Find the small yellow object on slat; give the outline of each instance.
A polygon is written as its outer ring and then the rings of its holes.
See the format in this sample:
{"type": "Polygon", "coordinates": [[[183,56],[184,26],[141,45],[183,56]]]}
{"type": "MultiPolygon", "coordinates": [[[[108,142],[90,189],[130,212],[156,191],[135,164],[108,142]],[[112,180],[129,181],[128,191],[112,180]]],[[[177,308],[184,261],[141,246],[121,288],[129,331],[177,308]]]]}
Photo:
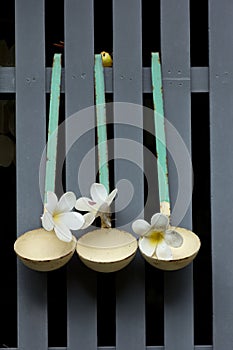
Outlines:
{"type": "Polygon", "coordinates": [[[105,67],[111,67],[113,63],[113,61],[111,56],[108,52],[104,51],[101,52],[101,53],[103,65],[105,67]]]}

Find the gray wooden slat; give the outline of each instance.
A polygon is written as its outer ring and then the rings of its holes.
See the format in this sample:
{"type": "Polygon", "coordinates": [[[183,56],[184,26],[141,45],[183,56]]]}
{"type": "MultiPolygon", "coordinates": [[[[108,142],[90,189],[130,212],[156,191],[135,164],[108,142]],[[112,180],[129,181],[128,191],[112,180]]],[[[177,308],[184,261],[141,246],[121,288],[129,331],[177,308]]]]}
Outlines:
{"type": "MultiPolygon", "coordinates": [[[[194,350],[213,350],[213,347],[210,345],[196,345],[198,346],[194,346],[194,350]]],[[[164,346],[148,346],[144,349],[149,350],[164,350],[164,346]]],[[[99,347],[96,349],[101,350],[114,350],[117,348],[110,346],[105,346],[103,347],[99,347]]],[[[68,348],[60,347],[49,347],[48,350],[65,350],[68,348]]],[[[17,348],[9,348],[9,350],[20,350],[17,348]]],[[[7,349],[5,348],[0,348],[0,350],[7,349]]]]}
{"type": "MultiPolygon", "coordinates": [[[[44,23],[44,0],[15,0],[16,70],[16,116],[17,184],[17,234],[18,236],[27,231],[41,226],[40,217],[43,209],[39,186],[39,169],[41,157],[46,140],[45,136],[46,124],[45,91],[45,46],[44,23]]],[[[47,348],[47,294],[46,273],[38,273],[27,268],[20,262],[18,262],[18,345],[20,349],[30,350],[31,349],[41,350],[47,348]]]]}
{"type": "MultiPolygon", "coordinates": [[[[191,151],[191,121],[190,108],[191,102],[190,89],[190,54],[189,11],[189,0],[165,0],[161,2],[161,49],[164,84],[165,117],[175,126],[186,145],[189,151],[191,151]]],[[[165,350],[171,350],[176,349],[183,350],[192,349],[194,341],[193,336],[194,331],[193,318],[193,281],[192,264],[184,269],[172,272],[165,273],[165,290],[164,294],[165,310],[165,350]]],[[[176,170],[169,155],[168,159],[170,191],[172,208],[173,209],[177,194],[178,186],[176,178],[176,170]]],[[[172,215],[172,223],[191,229],[192,222],[191,209],[190,207],[181,223],[176,221],[179,219],[172,215]]],[[[185,191],[191,198],[192,192],[192,174],[191,169],[186,169],[187,182],[189,185],[185,191]]],[[[168,135],[167,140],[168,150],[172,145],[168,135]]]]}
{"type": "Polygon", "coordinates": [[[194,67],[192,68],[191,69],[191,92],[208,92],[209,90],[209,68],[207,67],[194,67]]]}
{"type": "MultiPolygon", "coordinates": [[[[191,70],[191,92],[209,92],[209,67],[192,67],[191,70]]],[[[0,93],[15,93],[15,68],[9,67],[0,67],[0,93]]],[[[143,67],[143,93],[152,93],[151,75],[151,71],[149,67],[143,67]]],[[[105,68],[105,90],[108,94],[113,92],[113,83],[112,68],[105,68]]],[[[50,92],[51,68],[47,67],[46,70],[46,92],[48,93],[50,92]]],[[[62,69],[61,92],[64,93],[65,89],[65,71],[66,70],[62,69]]]]}
{"type": "MultiPolygon", "coordinates": [[[[141,44],[142,40],[141,35],[141,1],[137,0],[130,0],[126,2],[123,0],[114,0],[113,5],[113,77],[114,103],[114,143],[115,187],[120,179],[126,179],[131,182],[134,188],[134,197],[128,208],[120,212],[116,200],[116,226],[132,232],[131,227],[132,221],[142,214],[144,197],[143,174],[140,170],[143,169],[143,114],[141,109],[132,105],[125,109],[123,104],[117,105],[116,102],[122,102],[142,105],[142,71],[141,44]],[[134,151],[132,155],[135,160],[131,159],[130,150],[132,146],[124,147],[124,140],[128,141],[133,140],[141,144],[138,153],[134,151]],[[118,138],[123,138],[123,141],[117,141],[118,138]],[[133,163],[138,161],[138,167],[133,163]],[[130,125],[123,125],[128,122],[130,125]]],[[[144,263],[138,253],[135,260],[127,267],[116,274],[116,349],[129,349],[140,350],[145,349],[145,318],[144,275],[144,263]]],[[[127,198],[128,191],[126,188],[124,194],[127,198]]]]}
{"type": "MultiPolygon", "coordinates": [[[[194,345],[194,350],[213,350],[213,346],[211,345],[196,345],[195,347],[194,345]]],[[[148,346],[144,349],[149,350],[164,350],[164,346],[148,346]]],[[[114,350],[117,348],[110,346],[105,346],[103,347],[99,347],[96,349],[101,350],[114,350]]],[[[67,348],[61,347],[49,347],[48,350],[67,350],[67,348]]],[[[9,350],[20,350],[17,348],[9,348],[9,350]]],[[[7,349],[5,348],[0,348],[0,350],[7,349]]]]}
{"type": "MultiPolygon", "coordinates": [[[[213,350],[213,346],[211,345],[197,345],[192,349],[197,350],[213,350]]],[[[145,350],[165,350],[165,347],[163,346],[146,346],[145,350]]],[[[101,346],[96,348],[99,350],[114,350],[117,348],[113,346],[101,346]]],[[[48,350],[67,350],[67,348],[65,347],[48,347],[48,350]]],[[[7,348],[10,350],[20,350],[17,348],[7,348]]],[[[7,349],[5,348],[0,348],[0,350],[7,349]]]]}
{"type": "MultiPolygon", "coordinates": [[[[88,196],[91,183],[95,182],[95,160],[93,155],[89,162],[89,167],[84,176],[81,189],[79,188],[78,179],[78,171],[80,171],[80,165],[86,153],[94,147],[95,143],[94,127],[95,123],[94,112],[93,108],[87,115],[87,119],[76,113],[94,104],[94,86],[93,82],[94,72],[94,40],[93,7],[93,0],[67,0],[65,3],[65,75],[66,117],[67,129],[66,134],[67,146],[70,140],[71,133],[77,133],[77,141],[80,134],[80,129],[87,123],[87,129],[91,129],[85,138],[84,137],[75,143],[69,152],[66,159],[66,178],[67,190],[73,190],[79,198],[81,192],[82,196],[88,196]],[[70,124],[70,116],[75,115],[73,120],[70,124]]],[[[96,273],[84,267],[75,254],[68,267],[68,292],[67,296],[68,308],[68,321],[67,325],[68,343],[68,348],[76,350],[82,349],[93,350],[97,348],[96,293],[96,273]]],[[[78,235],[83,234],[82,230],[78,235]]]]}
{"type": "Polygon", "coordinates": [[[232,270],[233,258],[232,254],[233,240],[230,228],[233,222],[230,204],[233,196],[232,177],[233,173],[232,158],[233,102],[232,104],[233,84],[232,68],[233,56],[233,46],[228,44],[231,42],[233,30],[233,2],[225,0],[220,2],[214,0],[209,2],[209,51],[210,73],[210,138],[211,142],[210,146],[211,160],[211,203],[212,237],[212,260],[213,282],[213,346],[215,350],[226,349],[232,349],[233,340],[232,327],[233,303],[232,297],[233,289],[233,274],[232,270]]]}
{"type": "MultiPolygon", "coordinates": [[[[209,67],[191,67],[191,92],[209,92],[209,67]]],[[[1,67],[0,70],[0,93],[1,91],[1,79],[3,79],[2,89],[6,89],[2,92],[8,92],[14,92],[14,74],[13,68],[7,68],[7,71],[4,71],[4,68],[2,68],[3,72],[3,77],[1,77],[1,67]]],[[[151,71],[150,67],[145,67],[142,69],[143,75],[143,93],[152,93],[151,75],[151,71]]],[[[113,93],[113,72],[112,68],[104,67],[105,81],[105,89],[106,93],[113,93]]],[[[46,90],[48,93],[50,90],[50,84],[51,68],[47,68],[47,76],[46,74],[47,79],[46,90]]],[[[65,72],[63,69],[62,71],[61,92],[64,92],[65,72]]]]}

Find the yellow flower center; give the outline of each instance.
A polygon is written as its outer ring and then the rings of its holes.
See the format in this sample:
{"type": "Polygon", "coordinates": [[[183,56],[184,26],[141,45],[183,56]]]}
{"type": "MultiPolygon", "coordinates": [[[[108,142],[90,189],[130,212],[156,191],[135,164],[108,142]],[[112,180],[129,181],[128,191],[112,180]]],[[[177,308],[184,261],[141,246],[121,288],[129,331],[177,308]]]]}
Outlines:
{"type": "Polygon", "coordinates": [[[53,220],[56,224],[60,222],[60,219],[59,214],[55,213],[54,212],[53,219],[53,220]]]}
{"type": "Polygon", "coordinates": [[[155,231],[151,232],[149,237],[148,237],[151,244],[156,245],[162,241],[164,240],[163,232],[158,232],[155,231]]]}

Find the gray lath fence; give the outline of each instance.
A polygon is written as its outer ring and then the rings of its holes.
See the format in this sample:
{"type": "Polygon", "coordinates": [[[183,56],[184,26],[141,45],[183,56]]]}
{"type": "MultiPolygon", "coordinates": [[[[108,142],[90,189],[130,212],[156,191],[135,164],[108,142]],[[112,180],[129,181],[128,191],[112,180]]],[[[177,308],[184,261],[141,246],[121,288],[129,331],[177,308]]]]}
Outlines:
{"type": "MultiPolygon", "coordinates": [[[[115,343],[103,346],[98,343],[97,300],[97,281],[102,279],[98,274],[84,267],[76,256],[71,260],[62,276],[57,275],[66,286],[67,308],[67,320],[66,324],[67,346],[57,346],[52,349],[87,350],[141,350],[145,349],[156,350],[233,350],[233,253],[232,216],[233,180],[232,152],[233,146],[233,46],[231,42],[233,30],[233,2],[229,0],[209,0],[209,67],[190,67],[190,11],[189,0],[161,0],[161,49],[165,113],[167,119],[176,127],[191,154],[191,93],[209,93],[210,126],[211,202],[211,238],[212,278],[212,296],[213,313],[212,322],[213,344],[194,344],[194,311],[195,307],[193,265],[175,272],[160,274],[151,270],[149,278],[164,282],[163,308],[164,344],[156,345],[146,343],[147,326],[146,315],[145,264],[139,254],[128,267],[114,275],[115,305],[115,343]]],[[[45,0],[15,0],[16,63],[14,68],[0,67],[0,93],[16,93],[17,203],[17,235],[39,226],[42,204],[39,186],[39,167],[42,153],[46,143],[46,94],[50,88],[51,68],[45,66],[45,0]]],[[[106,92],[113,93],[113,102],[125,102],[143,105],[143,93],[152,93],[150,68],[142,65],[142,25],[140,0],[113,0],[113,44],[114,66],[105,70],[106,92]]],[[[94,104],[94,19],[93,0],[64,0],[65,65],[62,74],[62,91],[65,97],[65,118],[94,104]]],[[[43,350],[48,348],[47,274],[30,271],[18,261],[17,268],[17,317],[18,350],[43,350]]],[[[116,214],[117,225],[131,231],[131,223],[125,219],[141,211],[144,205],[143,174],[134,170],[130,162],[118,161],[114,173],[114,183],[125,177],[137,188],[133,204],[123,213],[116,214]]],[[[74,145],[66,160],[66,188],[79,194],[77,183],[77,170],[86,151],[96,146],[94,128],[80,145],[74,145]]],[[[136,132],[117,125],[114,129],[115,138],[128,138],[143,143],[143,127],[136,132]]],[[[175,203],[176,189],[176,169],[170,165],[169,176],[171,191],[171,203],[175,203]]],[[[191,205],[180,226],[192,229],[192,210],[191,205]]],[[[95,177],[95,167],[91,165],[85,187],[88,194],[90,184],[95,177]]],[[[200,131],[205,116],[200,105],[198,120],[200,131]]],[[[144,160],[142,151],[138,156],[138,163],[143,168],[144,160]]],[[[205,289],[205,280],[202,279],[197,289],[205,289]]],[[[192,173],[187,173],[187,181],[192,181],[192,173]]],[[[137,117],[143,126],[143,113],[137,117]]],[[[59,322],[59,309],[54,318],[59,322]]],[[[56,1],[53,9],[56,16],[56,1]]],[[[154,332],[158,329],[156,320],[154,332]]],[[[206,300],[202,300],[204,310],[206,300]]],[[[198,200],[202,201],[201,191],[198,200]]],[[[119,157],[115,149],[115,158],[119,157]]],[[[150,38],[153,42],[153,31],[150,38]]]]}

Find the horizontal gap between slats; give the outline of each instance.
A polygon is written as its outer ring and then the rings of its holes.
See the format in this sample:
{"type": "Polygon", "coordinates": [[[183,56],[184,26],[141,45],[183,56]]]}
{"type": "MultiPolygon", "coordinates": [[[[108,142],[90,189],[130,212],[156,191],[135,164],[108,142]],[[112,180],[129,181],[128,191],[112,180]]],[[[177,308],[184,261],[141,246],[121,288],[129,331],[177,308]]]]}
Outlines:
{"type": "MultiPolygon", "coordinates": [[[[209,67],[191,67],[191,92],[209,92],[209,67]]],[[[0,93],[15,93],[15,67],[0,67],[0,93]]],[[[150,67],[145,67],[147,68],[143,68],[143,93],[152,93],[151,74],[150,67]]],[[[105,79],[106,93],[113,93],[113,83],[112,68],[105,68],[105,79]]],[[[46,68],[46,92],[49,94],[50,90],[51,68],[46,68]]],[[[62,73],[61,92],[64,93],[65,91],[65,72],[62,68],[62,73]]],[[[190,80],[187,77],[181,78],[170,77],[172,78],[166,78],[163,80],[179,81],[190,80]]]]}
{"type": "MultiPolygon", "coordinates": [[[[209,345],[196,345],[195,347],[194,345],[194,350],[213,350],[213,346],[209,345]]],[[[163,350],[166,348],[163,346],[149,346],[144,349],[146,350],[163,350]]],[[[108,347],[98,347],[97,350],[113,350],[117,349],[115,347],[111,347],[107,346],[108,347]]],[[[67,348],[65,347],[59,347],[53,348],[55,347],[49,347],[48,350],[67,350],[67,348]]],[[[21,349],[15,348],[7,348],[9,350],[19,350],[21,349]]],[[[5,350],[6,348],[0,348],[0,350],[5,350]]]]}

